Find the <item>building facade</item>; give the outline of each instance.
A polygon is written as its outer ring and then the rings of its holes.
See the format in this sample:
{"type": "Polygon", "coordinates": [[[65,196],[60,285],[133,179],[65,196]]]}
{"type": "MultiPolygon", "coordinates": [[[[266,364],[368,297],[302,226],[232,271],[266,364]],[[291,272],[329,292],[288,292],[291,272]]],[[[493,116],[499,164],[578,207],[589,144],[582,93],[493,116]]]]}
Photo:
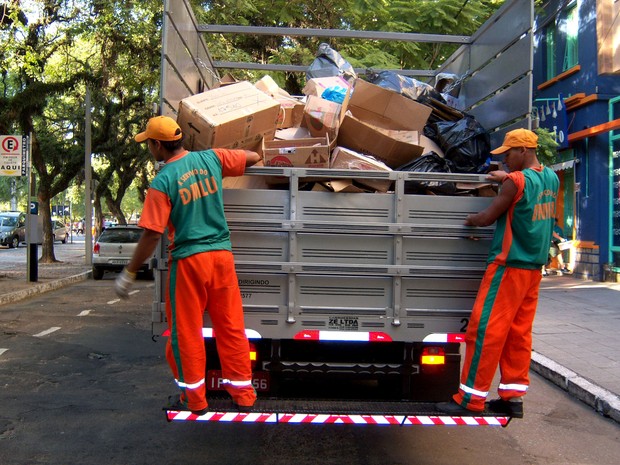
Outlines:
{"type": "Polygon", "coordinates": [[[534,36],[533,123],[554,131],[559,145],[559,160],[553,167],[560,178],[561,190],[557,215],[565,236],[575,241],[570,258],[575,276],[595,280],[616,280],[620,272],[620,0],[549,0],[537,10],[534,36]]]}

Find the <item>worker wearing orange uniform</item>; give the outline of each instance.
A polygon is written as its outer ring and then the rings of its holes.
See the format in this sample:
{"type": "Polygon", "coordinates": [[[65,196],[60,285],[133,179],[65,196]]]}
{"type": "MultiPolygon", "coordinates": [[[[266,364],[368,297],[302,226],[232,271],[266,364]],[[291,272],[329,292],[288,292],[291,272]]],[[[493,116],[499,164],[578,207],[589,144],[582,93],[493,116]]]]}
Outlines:
{"type": "Polygon", "coordinates": [[[528,375],[531,357],[532,327],[538,300],[542,266],[546,263],[556,212],[556,199],[560,181],[551,169],[541,166],[536,156],[537,134],[525,129],[518,129],[507,133],[502,146],[490,152],[494,154],[505,154],[505,163],[511,172],[496,171],[489,173],[488,179],[501,182],[500,192],[487,209],[467,217],[465,223],[469,226],[486,226],[497,223],[488,258],[488,264],[478,292],[465,337],[466,351],[459,389],[451,401],[436,404],[440,412],[452,415],[472,415],[485,409],[485,403],[498,363],[501,375],[498,391],[500,398],[486,403],[492,412],[519,418],[523,416],[522,399],[529,385],[528,375]]]}
{"type": "Polygon", "coordinates": [[[212,322],[224,380],[224,386],[241,411],[250,410],[257,397],[252,385],[249,346],[244,327],[242,301],[232,255],[229,230],[225,219],[222,195],[222,177],[227,176],[241,176],[246,168],[260,161],[260,156],[252,151],[219,149],[189,152],[182,147],[182,130],[173,119],[160,115],[149,120],[145,131],[135,136],[137,143],[145,142],[156,161],[165,163],[152,182],[147,194],[139,224],[144,230],[133,257],[116,281],[115,290],[119,296],[126,298],[140,266],[153,252],[164,231],[168,227],[169,251],[169,266],[166,296],[166,312],[170,334],[166,348],[166,357],[181,392],[179,399],[168,407],[189,410],[200,416],[208,411],[205,380],[206,356],[202,331],[204,310],[208,310],[212,322]]]}

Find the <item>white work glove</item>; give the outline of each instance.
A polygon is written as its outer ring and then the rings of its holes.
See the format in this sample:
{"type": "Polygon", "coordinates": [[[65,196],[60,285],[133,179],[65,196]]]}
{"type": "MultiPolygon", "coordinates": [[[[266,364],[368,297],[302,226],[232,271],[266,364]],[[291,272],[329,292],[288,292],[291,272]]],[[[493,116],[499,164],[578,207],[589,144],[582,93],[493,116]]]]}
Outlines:
{"type": "Polygon", "coordinates": [[[115,281],[114,288],[115,292],[120,298],[127,299],[129,298],[129,292],[136,278],[136,273],[130,272],[125,268],[124,268],[115,281]]]}

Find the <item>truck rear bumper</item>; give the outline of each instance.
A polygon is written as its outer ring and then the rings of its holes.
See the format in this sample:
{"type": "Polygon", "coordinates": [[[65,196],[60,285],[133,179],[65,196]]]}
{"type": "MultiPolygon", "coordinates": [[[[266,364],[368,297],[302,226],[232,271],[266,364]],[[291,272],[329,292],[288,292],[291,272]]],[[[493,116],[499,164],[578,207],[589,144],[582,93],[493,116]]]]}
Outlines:
{"type": "Polygon", "coordinates": [[[406,402],[341,401],[290,399],[258,399],[251,413],[240,413],[229,398],[209,398],[209,412],[200,416],[184,411],[165,410],[167,421],[193,421],[254,423],[319,424],[391,425],[410,426],[418,425],[427,426],[507,426],[512,418],[487,412],[478,413],[474,416],[446,416],[436,411],[433,403],[406,402]]]}

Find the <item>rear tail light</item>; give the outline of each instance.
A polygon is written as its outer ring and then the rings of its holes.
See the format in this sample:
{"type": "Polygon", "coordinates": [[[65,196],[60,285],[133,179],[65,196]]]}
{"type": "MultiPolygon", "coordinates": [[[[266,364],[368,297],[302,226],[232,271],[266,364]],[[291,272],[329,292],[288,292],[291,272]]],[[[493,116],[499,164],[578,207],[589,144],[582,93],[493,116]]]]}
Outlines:
{"type": "Polygon", "coordinates": [[[99,243],[95,243],[94,247],[93,248],[93,252],[94,254],[99,255],[100,251],[100,247],[99,243]]]}
{"type": "Polygon", "coordinates": [[[253,372],[258,360],[258,352],[256,346],[256,345],[251,342],[249,343],[250,351],[249,353],[250,355],[251,368],[253,372]]]}
{"type": "Polygon", "coordinates": [[[425,347],[422,352],[421,361],[422,365],[445,365],[445,351],[443,347],[437,347],[431,346],[429,347],[425,347]]]}

